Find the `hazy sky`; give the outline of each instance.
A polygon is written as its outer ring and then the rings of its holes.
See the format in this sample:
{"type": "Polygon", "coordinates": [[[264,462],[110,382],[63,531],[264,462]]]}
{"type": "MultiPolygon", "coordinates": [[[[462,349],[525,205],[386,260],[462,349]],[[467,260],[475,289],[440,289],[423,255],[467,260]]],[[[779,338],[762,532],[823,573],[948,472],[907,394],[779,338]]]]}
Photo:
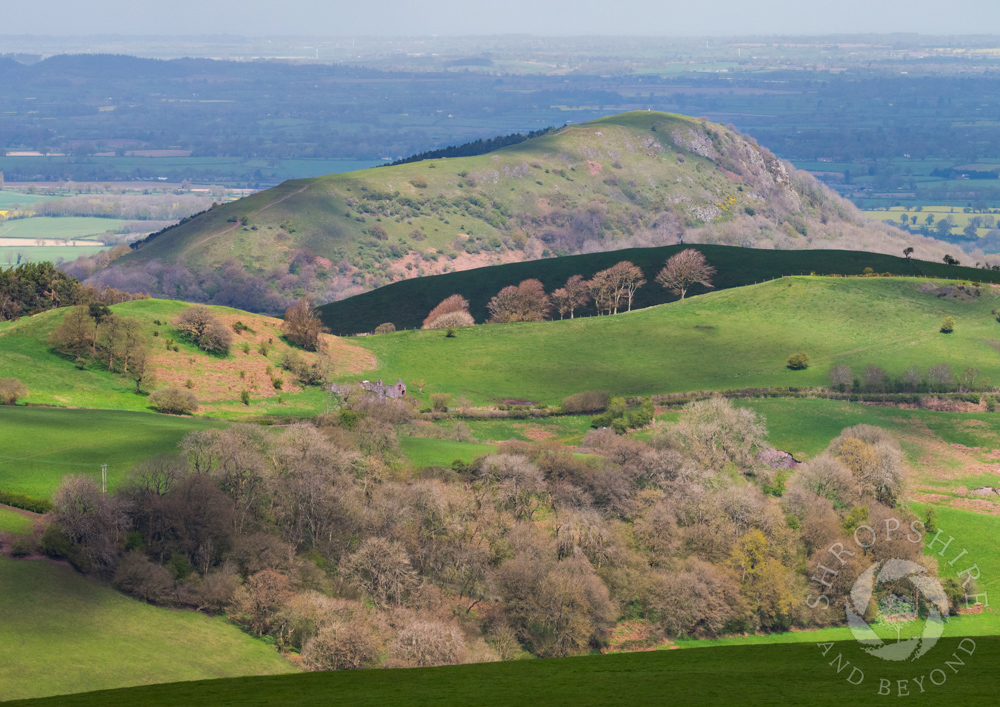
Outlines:
{"type": "Polygon", "coordinates": [[[1000,0],[501,0],[487,3],[470,0],[380,0],[376,2],[332,0],[3,0],[0,15],[0,34],[69,35],[94,34],[200,34],[349,36],[354,35],[504,34],[565,35],[595,34],[674,35],[801,34],[917,32],[927,34],[1000,34],[1000,0]]]}

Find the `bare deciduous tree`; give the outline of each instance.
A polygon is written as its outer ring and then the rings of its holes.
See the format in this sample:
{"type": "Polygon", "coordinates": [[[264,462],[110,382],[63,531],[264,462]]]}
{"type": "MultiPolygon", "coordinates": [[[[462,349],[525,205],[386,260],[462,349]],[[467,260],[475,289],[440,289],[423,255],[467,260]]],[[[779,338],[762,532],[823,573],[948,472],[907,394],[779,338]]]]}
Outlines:
{"type": "Polygon", "coordinates": [[[832,388],[843,391],[850,390],[853,385],[853,373],[849,366],[843,365],[839,365],[831,369],[830,376],[832,388]]]}
{"type": "Polygon", "coordinates": [[[398,631],[392,647],[393,657],[411,667],[429,667],[463,662],[466,652],[466,645],[460,628],[454,621],[450,622],[435,620],[418,619],[408,623],[398,631]]]}
{"type": "MultiPolygon", "coordinates": [[[[626,308],[630,311],[636,290],[646,283],[641,269],[628,261],[622,261],[609,268],[596,273],[589,283],[589,295],[593,298],[598,311],[607,314],[617,314],[620,308],[626,308]]],[[[575,288],[580,288],[585,283],[581,282],[575,284],[575,288]]]]}
{"type": "Polygon", "coordinates": [[[691,285],[697,283],[707,287],[713,287],[711,280],[716,271],[707,261],[700,251],[693,249],[686,249],[668,259],[665,266],[656,277],[656,281],[679,296],[683,299],[691,285]]]}
{"type": "Polygon", "coordinates": [[[613,311],[616,312],[618,304],[617,291],[614,281],[608,270],[603,270],[595,274],[589,282],[589,293],[593,300],[599,314],[603,313],[610,315],[613,311]]]}
{"type": "Polygon", "coordinates": [[[840,507],[848,507],[856,501],[860,492],[860,488],[856,480],[848,469],[837,459],[827,454],[823,454],[803,465],[797,472],[797,481],[802,487],[840,507]]]}
{"type": "Polygon", "coordinates": [[[728,462],[732,462],[741,469],[747,469],[753,464],[756,452],[766,442],[767,432],[764,421],[752,410],[745,408],[737,408],[727,399],[720,396],[715,396],[707,400],[697,401],[686,405],[676,428],[677,436],[682,444],[697,461],[712,469],[720,469],[728,462]]]}
{"type": "Polygon", "coordinates": [[[608,270],[615,286],[617,298],[616,305],[616,314],[619,304],[623,299],[627,306],[627,311],[631,311],[632,302],[637,289],[646,283],[641,269],[628,261],[621,261],[608,270]]]}
{"type": "MultiPolygon", "coordinates": [[[[178,386],[172,386],[153,392],[149,397],[150,405],[161,412],[172,414],[190,414],[198,410],[199,402],[193,393],[178,386]]],[[[142,382],[137,380],[137,384],[142,382]]]]}
{"type": "Polygon", "coordinates": [[[872,392],[881,392],[887,390],[889,383],[889,376],[886,370],[876,365],[868,365],[865,370],[862,382],[865,390],[872,392]]]}
{"type": "Polygon", "coordinates": [[[957,383],[953,370],[947,363],[939,363],[929,368],[927,372],[927,382],[930,392],[944,392],[954,388],[957,383]]]}
{"type": "Polygon", "coordinates": [[[415,578],[406,549],[400,543],[381,537],[370,537],[364,541],[356,552],[346,557],[342,565],[344,574],[350,578],[375,601],[384,606],[390,604],[400,604],[403,597],[414,584],[415,578]]]}
{"type": "Polygon", "coordinates": [[[466,311],[454,311],[439,316],[428,325],[422,328],[429,329],[443,329],[472,326],[475,324],[473,317],[466,311]]]}
{"type": "Polygon", "coordinates": [[[902,453],[898,442],[882,429],[874,426],[861,424],[844,429],[839,437],[831,443],[830,450],[854,475],[863,491],[889,507],[896,505],[903,491],[902,453]]]}
{"type": "Polygon", "coordinates": [[[319,335],[326,330],[310,299],[303,297],[285,311],[282,331],[288,340],[309,351],[317,351],[320,346],[319,335]]]}
{"type": "Polygon", "coordinates": [[[249,577],[245,585],[238,590],[232,604],[231,615],[237,621],[246,625],[259,636],[269,631],[273,617],[292,593],[290,584],[287,577],[280,573],[272,570],[263,570],[249,577]]]}
{"type": "Polygon", "coordinates": [[[480,477],[494,483],[498,503],[510,509],[517,519],[530,520],[541,503],[539,495],[544,489],[544,480],[540,470],[523,457],[509,454],[489,455],[480,462],[480,477]]]}
{"type": "MultiPolygon", "coordinates": [[[[459,294],[455,294],[446,298],[433,309],[430,312],[423,322],[422,328],[426,329],[441,328],[433,326],[434,322],[440,317],[446,314],[461,312],[468,314],[469,304],[468,300],[459,294]]],[[[468,318],[472,319],[471,314],[468,318]]]]}
{"type": "Polygon", "coordinates": [[[85,306],[76,306],[66,312],[61,323],[50,333],[49,342],[52,347],[59,351],[79,358],[94,353],[97,324],[85,306]]]}
{"type": "Polygon", "coordinates": [[[26,397],[29,391],[22,381],[16,378],[0,378],[0,404],[5,405],[15,405],[18,399],[26,397]]]}
{"type": "Polygon", "coordinates": [[[565,288],[559,288],[552,292],[550,297],[553,307],[560,314],[560,320],[564,319],[566,314],[570,313],[572,317],[568,292],[565,288]]]}
{"type": "Polygon", "coordinates": [[[650,604],[656,611],[661,626],[669,635],[684,636],[711,637],[722,632],[727,623],[739,616],[741,600],[738,585],[730,572],[693,558],[681,572],[656,572],[653,577],[650,604]]]}
{"type": "Polygon", "coordinates": [[[382,647],[381,642],[371,620],[357,611],[354,616],[345,621],[336,621],[322,627],[313,638],[309,639],[303,646],[302,655],[308,664],[324,670],[358,670],[377,663],[382,647]]]}
{"type": "Polygon", "coordinates": [[[223,324],[211,309],[203,305],[193,305],[180,314],[174,321],[174,325],[187,337],[203,350],[224,355],[228,353],[233,340],[233,335],[231,330],[223,324]]]}
{"type": "Polygon", "coordinates": [[[542,321],[546,319],[551,308],[551,303],[545,292],[542,283],[536,279],[523,280],[518,286],[508,286],[504,288],[489,302],[488,307],[491,315],[489,323],[502,323],[536,321],[542,321]]]}
{"type": "Polygon", "coordinates": [[[113,569],[118,557],[118,548],[131,526],[128,498],[104,495],[93,479],[82,476],[68,476],[56,492],[54,503],[54,515],[59,527],[69,540],[78,547],[86,569],[104,572],[113,569]]]}
{"type": "Polygon", "coordinates": [[[567,281],[564,287],[556,290],[552,295],[552,301],[559,312],[561,320],[567,312],[572,320],[574,317],[575,311],[585,306],[591,300],[590,285],[581,275],[573,275],[567,281]]]}
{"type": "Polygon", "coordinates": [[[907,392],[916,392],[922,384],[922,377],[919,370],[914,366],[909,366],[903,373],[900,378],[900,380],[903,390],[907,392]]]}
{"type": "Polygon", "coordinates": [[[518,287],[511,285],[501,289],[499,293],[492,298],[488,304],[488,309],[490,313],[489,323],[505,323],[517,321],[515,313],[518,287]]]}

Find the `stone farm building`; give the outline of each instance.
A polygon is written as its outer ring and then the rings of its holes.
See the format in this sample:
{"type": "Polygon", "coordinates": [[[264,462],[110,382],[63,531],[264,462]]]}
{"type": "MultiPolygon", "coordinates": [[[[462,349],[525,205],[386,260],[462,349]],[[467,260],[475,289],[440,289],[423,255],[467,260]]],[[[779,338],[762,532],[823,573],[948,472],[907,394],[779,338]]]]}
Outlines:
{"type": "Polygon", "coordinates": [[[406,393],[406,386],[400,378],[395,384],[384,384],[381,379],[376,384],[369,381],[362,381],[360,385],[364,390],[374,394],[380,398],[389,398],[398,399],[404,397],[406,393]]]}

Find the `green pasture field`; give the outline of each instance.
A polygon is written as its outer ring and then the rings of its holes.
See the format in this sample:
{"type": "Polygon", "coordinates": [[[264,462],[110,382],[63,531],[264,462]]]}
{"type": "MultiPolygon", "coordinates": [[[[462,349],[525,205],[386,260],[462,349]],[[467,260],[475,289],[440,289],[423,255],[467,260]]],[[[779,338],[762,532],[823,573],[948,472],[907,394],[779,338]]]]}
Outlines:
{"type": "Polygon", "coordinates": [[[21,263],[28,262],[46,262],[71,261],[81,257],[94,255],[106,249],[106,246],[94,245],[96,246],[48,246],[0,247],[0,269],[18,264],[19,256],[21,263]]]}
{"type": "MultiPolygon", "coordinates": [[[[382,322],[393,322],[398,329],[419,328],[430,310],[448,296],[458,293],[469,299],[471,313],[478,323],[488,319],[487,303],[502,288],[530,278],[539,279],[549,293],[562,286],[571,275],[580,274],[586,278],[625,259],[642,268],[647,284],[637,291],[633,305],[635,309],[676,301],[678,297],[655,282],[655,277],[670,256],[690,247],[700,250],[717,272],[712,281],[715,291],[752,284],[788,275],[815,274],[860,275],[868,266],[877,272],[898,275],[956,278],[986,282],[1000,282],[1000,273],[859,251],[830,250],[778,251],[698,244],[694,246],[674,246],[632,249],[521,262],[400,281],[356,296],[321,306],[319,310],[325,324],[336,334],[349,334],[372,331],[382,322]]],[[[711,291],[696,283],[687,296],[711,291]]],[[[595,311],[588,307],[576,314],[594,315],[595,311]]]]}
{"type": "MultiPolygon", "coordinates": [[[[882,209],[870,209],[864,210],[864,214],[870,218],[899,225],[901,215],[905,214],[909,217],[911,225],[913,217],[917,217],[917,226],[925,226],[928,214],[934,214],[934,223],[929,226],[934,230],[937,222],[946,217],[951,217],[954,224],[951,229],[951,234],[961,234],[971,218],[977,216],[982,218],[985,214],[973,213],[966,213],[962,207],[939,205],[922,206],[921,212],[916,211],[915,207],[893,206],[882,209]]],[[[981,237],[993,229],[985,227],[979,227],[976,234],[981,237]]],[[[995,214],[993,218],[998,218],[995,214]]]]}
{"type": "Polygon", "coordinates": [[[26,514],[22,512],[4,506],[0,506],[0,533],[6,532],[16,534],[30,533],[34,523],[35,516],[26,514]]]}
{"type": "Polygon", "coordinates": [[[0,210],[9,210],[16,204],[23,208],[35,203],[52,199],[57,197],[52,196],[33,194],[29,194],[8,190],[0,189],[0,210]]]}
{"type": "Polygon", "coordinates": [[[834,438],[846,427],[858,424],[870,424],[895,432],[911,434],[929,435],[945,444],[992,448],[1000,446],[1000,413],[960,413],[905,409],[826,399],[800,399],[782,398],[735,401],[739,405],[747,405],[766,417],[771,445],[792,453],[799,459],[812,457],[823,451],[834,438]]]}
{"type": "Polygon", "coordinates": [[[912,410],[820,399],[769,399],[736,402],[753,408],[766,417],[770,445],[792,453],[800,462],[821,453],[844,428],[859,424],[869,424],[885,429],[900,442],[909,472],[910,491],[917,494],[929,492],[964,499],[969,489],[985,486],[1000,486],[1000,479],[994,455],[1000,444],[1000,413],[965,413],[912,410]]]}
{"type": "MultiPolygon", "coordinates": [[[[997,547],[997,538],[1000,534],[1000,517],[960,509],[943,507],[935,503],[936,525],[942,531],[941,540],[933,547],[926,548],[925,553],[938,559],[940,576],[949,576],[978,564],[980,578],[976,580],[977,592],[988,592],[989,605],[994,608],[1000,596],[1000,554],[997,547]],[[941,555],[943,545],[950,536],[956,539],[941,555]],[[968,550],[967,554],[958,559],[954,565],[948,565],[964,550],[968,550]]],[[[928,504],[913,503],[912,507],[920,516],[925,516],[928,504]]],[[[993,609],[979,616],[983,617],[990,616],[995,623],[1000,620],[993,609]]],[[[992,633],[1000,636],[1000,624],[992,633]]]]}
{"type": "Polygon", "coordinates": [[[133,685],[250,675],[294,673],[297,669],[266,642],[250,636],[221,617],[212,618],[199,613],[158,608],[123,595],[60,564],[43,561],[16,561],[0,556],[0,700],[21,699],[133,685]]]}
{"type": "Polygon", "coordinates": [[[24,704],[68,707],[168,705],[229,705],[325,707],[337,703],[356,707],[394,705],[502,706],[531,705],[578,707],[582,705],[634,706],[668,704],[683,707],[730,705],[814,705],[818,707],[877,704],[896,697],[879,697],[880,679],[898,690],[897,680],[909,680],[907,704],[935,706],[993,703],[995,696],[995,665],[1000,656],[1000,637],[976,638],[972,657],[958,651],[959,639],[945,638],[918,664],[882,661],[864,654],[856,642],[835,643],[826,654],[814,644],[721,647],[713,650],[682,650],[480,664],[409,670],[351,671],[163,685],[72,696],[24,704]],[[956,653],[966,659],[955,674],[949,668],[944,685],[935,688],[925,679],[925,692],[920,693],[912,679],[944,665],[956,653]],[[851,685],[830,663],[839,655],[862,671],[864,678],[851,685]]]}
{"type": "Polygon", "coordinates": [[[88,217],[54,217],[36,216],[31,218],[13,219],[0,222],[0,238],[59,239],[82,240],[95,240],[102,234],[119,229],[130,221],[119,219],[88,217]]]}
{"type": "MultiPolygon", "coordinates": [[[[243,183],[251,173],[258,169],[268,177],[281,181],[287,179],[311,177],[370,168],[382,164],[383,161],[343,159],[296,159],[282,160],[275,164],[266,159],[246,160],[239,157],[154,157],[117,156],[113,157],[88,157],[86,164],[92,164],[101,170],[111,169],[131,178],[138,169],[149,178],[166,177],[171,181],[182,181],[192,170],[200,173],[211,172],[219,180],[243,183]]],[[[15,156],[11,157],[0,156],[0,170],[25,170],[34,167],[40,172],[49,172],[63,164],[80,164],[80,158],[72,157],[15,156]]],[[[27,201],[15,201],[23,205],[27,201]]]]}
{"type": "Polygon", "coordinates": [[[924,281],[908,278],[844,278],[795,277],[709,294],[621,315],[551,322],[479,326],[459,329],[452,339],[440,331],[407,331],[353,340],[377,355],[378,369],[370,374],[385,379],[426,380],[426,393],[445,392],[483,402],[519,398],[558,405],[567,394],[602,388],[617,394],[638,395],[716,389],[829,385],[829,369],[843,363],[860,372],[868,364],[878,364],[895,376],[912,364],[923,370],[944,361],[960,372],[968,366],[980,369],[979,385],[1000,384],[996,371],[1000,329],[992,314],[1000,298],[987,287],[981,297],[965,302],[918,291],[924,281]],[[786,367],[788,355],[800,351],[810,355],[809,369],[795,372],[786,367]],[[954,316],[958,322],[952,334],[938,332],[944,316],[954,316]]]}
{"type": "Polygon", "coordinates": [[[191,431],[221,427],[224,423],[205,419],[119,411],[0,406],[0,488],[41,498],[49,498],[64,476],[72,474],[86,474],[99,481],[101,464],[108,464],[108,490],[113,490],[136,464],[153,456],[177,454],[179,441],[191,431]]]}
{"type": "MultiPolygon", "coordinates": [[[[591,426],[592,416],[553,416],[555,417],[520,420],[505,419],[491,420],[462,420],[471,430],[472,435],[481,441],[507,441],[513,439],[521,441],[549,441],[572,446],[578,445],[591,426]]],[[[435,423],[446,428],[450,428],[456,423],[450,422],[435,423]]]]}
{"type": "Polygon", "coordinates": [[[422,468],[435,466],[450,467],[454,461],[460,460],[464,463],[469,463],[479,456],[496,452],[495,448],[490,445],[429,438],[409,437],[401,437],[399,441],[401,452],[418,468],[422,468]]]}

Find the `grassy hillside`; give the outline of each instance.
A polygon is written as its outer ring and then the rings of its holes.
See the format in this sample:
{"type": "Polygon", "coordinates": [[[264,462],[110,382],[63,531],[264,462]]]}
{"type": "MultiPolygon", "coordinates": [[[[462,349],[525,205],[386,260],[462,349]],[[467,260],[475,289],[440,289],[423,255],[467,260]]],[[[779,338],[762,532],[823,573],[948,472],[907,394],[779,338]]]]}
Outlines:
{"type": "Polygon", "coordinates": [[[190,431],[219,427],[226,424],[210,420],[145,413],[117,411],[0,406],[0,488],[47,499],[65,476],[71,474],[87,474],[99,480],[101,464],[108,464],[109,487],[112,491],[136,463],[148,458],[176,453],[178,442],[190,431]]]}
{"type": "MultiPolygon", "coordinates": [[[[483,240],[489,253],[508,249],[489,245],[489,239],[529,225],[513,227],[522,214],[530,220],[556,209],[570,212],[598,201],[613,222],[617,215],[670,210],[672,199],[683,205],[677,211],[691,216],[691,223],[705,221],[694,214],[701,207],[714,207],[714,217],[725,213],[715,202],[724,203],[728,212],[761,202],[763,193],[756,198],[737,189],[742,180],[726,174],[704,125],[693,119],[665,113],[634,112],[571,127],[485,155],[428,161],[293,181],[215,209],[152,239],[122,263],[159,259],[176,260],[182,253],[188,263],[219,264],[234,255],[252,269],[269,269],[275,256],[305,247],[330,260],[375,258],[374,250],[392,246],[454,253],[462,235],[483,240]],[[372,238],[372,226],[378,224],[388,233],[385,239],[372,238]],[[412,236],[414,229],[423,230],[423,241],[412,236]]],[[[754,152],[762,180],[782,178],[783,167],[772,157],[765,165],[763,153],[754,152]]],[[[719,141],[745,142],[721,126],[713,126],[719,141]]]]}
{"type": "Polygon", "coordinates": [[[446,338],[442,331],[407,331],[356,340],[378,357],[378,376],[407,381],[426,380],[425,393],[446,392],[485,402],[517,397],[556,404],[569,393],[602,388],[621,394],[640,395],[694,390],[751,387],[829,385],[828,371],[837,364],[848,364],[860,373],[867,365],[878,364],[895,376],[913,364],[923,370],[945,361],[960,373],[966,366],[980,369],[979,384],[1000,384],[996,366],[1000,327],[990,312],[1000,304],[1000,296],[991,288],[967,303],[920,290],[928,281],[906,278],[827,278],[806,276],[724,291],[616,316],[552,322],[478,326],[459,330],[455,338],[446,338]],[[802,350],[812,358],[809,370],[793,371],[785,367],[788,355],[802,350]],[[949,314],[958,320],[953,334],[939,333],[941,319],[949,314]]]}
{"type": "MultiPolygon", "coordinates": [[[[1000,555],[997,551],[996,539],[1000,533],[1000,518],[966,510],[936,506],[937,526],[944,531],[942,540],[953,535],[956,539],[947,556],[952,557],[962,550],[968,550],[968,554],[963,558],[971,561],[963,566],[968,568],[974,563],[979,565],[981,576],[977,583],[978,591],[994,595],[1000,588],[1000,555]]],[[[918,511],[926,509],[926,504],[913,504],[918,511]]],[[[1000,627],[994,632],[1000,635],[1000,627]]],[[[940,544],[936,549],[940,552],[940,544]]]]}
{"type": "MultiPolygon", "coordinates": [[[[676,243],[680,233],[690,233],[686,240],[772,249],[843,247],[897,253],[905,246],[904,233],[865,219],[862,213],[809,177],[795,173],[755,143],[722,126],[672,114],[644,111],[626,113],[563,129],[485,155],[433,160],[294,181],[208,211],[151,238],[95,278],[121,287],[145,287],[161,296],[175,299],[196,286],[220,304],[254,301],[254,306],[275,308],[275,303],[255,290],[270,288],[285,298],[305,292],[326,302],[401,279],[557,255],[676,243]],[[238,296],[228,284],[264,278],[238,296]],[[164,276],[162,268],[182,262],[187,274],[164,276]],[[215,277],[223,265],[229,275],[224,283],[215,277]]],[[[936,261],[943,256],[940,243],[913,237],[918,257],[936,261]]]]}
{"type": "MultiPolygon", "coordinates": [[[[230,354],[225,357],[211,355],[182,339],[170,323],[190,304],[160,300],[140,300],[111,307],[116,314],[141,320],[144,333],[151,342],[158,386],[192,384],[192,391],[203,404],[199,413],[225,417],[236,417],[273,412],[290,416],[312,414],[325,409],[326,396],[318,387],[302,388],[289,373],[278,370],[283,357],[291,348],[281,340],[279,320],[225,308],[214,308],[224,323],[232,325],[239,321],[251,328],[236,335],[230,354]],[[284,383],[281,390],[275,389],[267,367],[277,370],[284,383]],[[239,397],[244,389],[250,393],[251,405],[242,405],[239,397]],[[260,343],[270,341],[266,357],[259,349],[260,343]],[[173,340],[179,351],[167,350],[167,340],[173,340]]],[[[21,379],[30,389],[29,403],[36,404],[139,411],[150,411],[146,396],[134,394],[134,382],[107,370],[106,365],[94,361],[80,371],[71,359],[52,350],[47,341],[68,310],[60,309],[0,324],[0,377],[14,376],[21,379]]],[[[342,374],[371,366],[370,354],[333,337],[326,337],[327,354],[334,371],[342,374]]],[[[305,359],[311,361],[320,355],[300,352],[305,359]]]]}
{"type": "Polygon", "coordinates": [[[124,596],[63,566],[46,561],[14,561],[0,556],[0,699],[7,700],[163,682],[296,672],[296,668],[266,643],[251,637],[221,618],[211,618],[198,613],[157,608],[124,596]]]}
{"type": "Polygon", "coordinates": [[[855,642],[835,643],[826,657],[815,644],[726,647],[709,650],[657,652],[485,664],[410,670],[342,672],[163,685],[24,703],[34,705],[58,704],[64,707],[166,705],[331,705],[499,705],[639,705],[666,704],[684,706],[810,704],[816,706],[877,703],[879,680],[910,680],[908,705],[990,704],[995,693],[995,663],[1000,657],[1000,638],[977,638],[974,656],[967,656],[957,675],[949,671],[946,684],[934,689],[925,681],[925,693],[920,693],[911,679],[940,666],[957,650],[958,639],[944,639],[918,664],[882,661],[864,655],[855,642]],[[828,664],[839,653],[866,674],[859,685],[850,684],[828,664]]]}
{"type": "MultiPolygon", "coordinates": [[[[350,340],[329,339],[335,377],[348,383],[363,378],[426,380],[424,393],[447,392],[480,403],[520,398],[555,404],[574,392],[603,388],[621,394],[638,395],[710,389],[827,385],[829,368],[844,362],[860,373],[866,365],[878,364],[895,376],[912,364],[922,369],[946,361],[959,375],[967,366],[979,369],[978,385],[1000,385],[995,372],[1000,329],[991,312],[1000,306],[995,288],[983,287],[981,296],[967,302],[920,290],[948,285],[946,281],[911,278],[833,278],[798,276],[740,288],[735,288],[615,316],[550,322],[479,326],[460,330],[454,339],[439,331],[409,331],[350,340]],[[808,371],[792,371],[784,367],[789,354],[803,350],[813,359],[808,371]],[[938,333],[944,316],[957,318],[955,333],[938,333]]],[[[276,344],[265,358],[252,346],[246,355],[238,345],[226,359],[216,359],[183,342],[179,353],[162,351],[161,381],[182,384],[189,377],[206,413],[232,418],[256,414],[305,415],[325,410],[329,400],[321,388],[273,390],[264,367],[279,365],[281,348],[276,344]],[[251,405],[243,406],[238,397],[244,387],[251,392],[251,405]]],[[[140,411],[148,409],[146,398],[135,394],[128,382],[94,364],[82,371],[47,347],[47,335],[64,314],[64,309],[0,325],[0,376],[17,375],[31,388],[31,403],[140,411]]],[[[157,317],[167,322],[188,304],[147,299],[115,306],[116,311],[144,319],[151,334],[157,317]]],[[[253,341],[272,330],[275,343],[277,320],[220,309],[226,320],[250,322],[253,341]]],[[[154,347],[173,331],[161,324],[154,347]]]]}
{"type": "MultiPolygon", "coordinates": [[[[899,441],[903,451],[910,498],[924,502],[932,502],[939,510],[957,513],[975,512],[990,529],[981,539],[994,538],[1000,530],[1000,519],[991,516],[1000,515],[1000,506],[995,496],[977,494],[972,491],[982,487],[1000,487],[1000,476],[996,464],[996,450],[1000,444],[1000,414],[984,412],[943,412],[928,410],[913,410],[818,399],[769,399],[736,402],[752,408],[766,418],[770,445],[791,452],[800,462],[821,453],[844,428],[860,424],[869,424],[883,428],[899,441]]],[[[981,548],[981,554],[1000,561],[995,542],[981,548]]],[[[972,527],[948,531],[965,542],[972,527]]],[[[941,526],[952,525],[942,517],[941,526]]],[[[1000,579],[1000,565],[996,575],[1000,579]]]]}
{"type": "Polygon", "coordinates": [[[454,461],[459,460],[465,463],[470,463],[478,456],[495,452],[494,448],[485,444],[428,438],[404,437],[400,440],[400,451],[418,468],[434,466],[449,467],[454,461]]]}
{"type": "Polygon", "coordinates": [[[736,402],[748,406],[767,418],[770,441],[774,446],[792,452],[799,460],[811,457],[823,451],[844,427],[860,424],[867,424],[883,427],[902,440],[908,463],[915,467],[927,462],[942,463],[948,458],[957,461],[956,447],[981,450],[986,455],[1000,444],[1000,415],[993,413],[965,413],[902,409],[823,399],[766,399],[736,402]],[[930,450],[922,450],[918,443],[923,440],[934,441],[949,452],[941,455],[930,455],[930,450]]]}
{"type": "MultiPolygon", "coordinates": [[[[529,278],[539,279],[549,293],[562,286],[571,275],[580,274],[586,278],[622,260],[629,260],[643,269],[647,284],[637,291],[633,308],[641,308],[678,300],[676,296],[653,280],[668,258],[686,248],[695,246],[718,271],[712,282],[716,290],[742,286],[792,274],[861,274],[867,266],[880,273],[957,278],[1000,283],[1000,272],[915,260],[862,251],[826,250],[770,251],[716,245],[698,245],[630,249],[508,264],[402,281],[320,307],[324,322],[336,333],[370,332],[382,322],[392,322],[398,328],[419,328],[428,312],[446,297],[458,292],[470,301],[470,312],[479,323],[488,319],[487,303],[502,288],[529,278]]],[[[688,296],[710,291],[697,283],[688,296]]],[[[595,311],[592,304],[577,315],[593,315],[595,311]]]]}
{"type": "Polygon", "coordinates": [[[31,532],[36,518],[41,517],[34,514],[10,508],[4,506],[0,506],[0,533],[25,534],[31,532]]]}

